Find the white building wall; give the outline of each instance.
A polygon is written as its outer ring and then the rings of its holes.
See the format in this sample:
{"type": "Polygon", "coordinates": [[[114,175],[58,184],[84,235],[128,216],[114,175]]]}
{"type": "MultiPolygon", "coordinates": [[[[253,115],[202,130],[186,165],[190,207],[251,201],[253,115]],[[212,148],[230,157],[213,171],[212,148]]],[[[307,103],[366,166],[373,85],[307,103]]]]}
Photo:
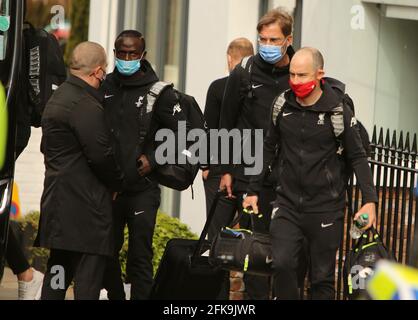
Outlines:
{"type": "Polygon", "coordinates": [[[113,57],[114,41],[117,35],[116,32],[117,26],[118,4],[118,0],[90,0],[90,5],[89,37],[89,41],[97,42],[103,46],[108,54],[108,71],[114,70],[114,59],[113,57]]]}
{"type": "Polygon", "coordinates": [[[380,13],[376,5],[363,3],[358,0],[310,0],[303,2],[302,35],[302,46],[312,46],[317,48],[323,53],[325,61],[325,69],[328,76],[336,78],[347,84],[347,91],[353,99],[356,106],[356,113],[371,134],[373,127],[374,117],[378,48],[379,32],[379,19],[380,13]],[[360,28],[353,30],[352,25],[360,28]],[[362,21],[364,21],[364,28],[361,28],[362,21]],[[364,20],[361,18],[364,12],[364,20]]]}
{"type": "MultiPolygon", "coordinates": [[[[240,37],[247,37],[256,45],[257,34],[256,30],[259,14],[259,2],[252,0],[214,0],[208,1],[190,0],[189,17],[187,64],[186,85],[186,92],[195,97],[202,109],[204,108],[207,90],[212,81],[225,76],[227,72],[226,52],[228,44],[234,39],[240,37]]],[[[205,195],[202,181],[200,175],[194,183],[195,199],[192,200],[190,191],[183,192],[181,196],[180,209],[180,219],[190,226],[197,234],[202,229],[206,216],[205,195]]]]}
{"type": "Polygon", "coordinates": [[[43,189],[44,173],[45,171],[43,155],[40,151],[41,135],[41,129],[32,128],[31,137],[28,146],[16,162],[15,173],[15,181],[18,186],[21,210],[22,216],[32,211],[40,211],[40,201],[43,189]]]}

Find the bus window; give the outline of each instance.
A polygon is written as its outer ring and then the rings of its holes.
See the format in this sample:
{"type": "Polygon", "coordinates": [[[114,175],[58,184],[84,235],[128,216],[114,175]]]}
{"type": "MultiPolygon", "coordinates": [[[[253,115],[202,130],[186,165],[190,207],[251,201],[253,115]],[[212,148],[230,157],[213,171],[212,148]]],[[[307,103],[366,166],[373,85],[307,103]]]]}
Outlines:
{"type": "Polygon", "coordinates": [[[0,0],[0,61],[4,60],[6,56],[7,40],[8,31],[10,27],[10,0],[0,0]]]}

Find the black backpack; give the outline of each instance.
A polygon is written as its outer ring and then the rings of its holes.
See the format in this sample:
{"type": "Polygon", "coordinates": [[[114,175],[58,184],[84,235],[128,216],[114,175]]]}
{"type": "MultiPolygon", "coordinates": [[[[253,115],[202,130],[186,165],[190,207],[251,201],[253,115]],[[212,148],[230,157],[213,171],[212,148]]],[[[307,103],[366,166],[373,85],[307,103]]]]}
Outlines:
{"type": "MultiPolygon", "coordinates": [[[[186,164],[172,164],[158,165],[153,175],[157,180],[159,184],[179,191],[183,191],[192,186],[196,176],[201,166],[198,160],[199,154],[191,154],[188,150],[188,145],[182,153],[186,155],[186,159],[191,159],[194,161],[186,161],[186,164]]],[[[189,129],[202,129],[207,136],[208,128],[204,116],[197,102],[193,97],[178,91],[174,89],[172,84],[160,81],[154,84],[150,89],[147,95],[147,110],[153,110],[158,103],[158,100],[164,90],[173,90],[178,99],[178,103],[181,109],[185,114],[189,125],[189,129]]],[[[144,140],[151,143],[150,139],[155,137],[156,132],[160,129],[162,129],[152,117],[149,123],[149,127],[140,131],[147,135],[144,140]]],[[[178,159],[177,148],[176,149],[175,159],[178,159]]],[[[202,142],[202,137],[198,136],[199,142],[202,142]]]]}
{"type": "Polygon", "coordinates": [[[40,127],[42,116],[45,106],[55,90],[66,80],[67,74],[62,52],[57,39],[53,35],[42,29],[36,29],[30,24],[26,24],[26,28],[24,31],[24,46],[25,50],[24,55],[24,63],[26,71],[27,83],[29,98],[29,105],[31,109],[31,125],[35,127],[40,127]]]}
{"type": "Polygon", "coordinates": [[[343,270],[344,278],[344,288],[346,296],[351,300],[364,299],[368,298],[366,287],[367,282],[374,273],[377,262],[383,259],[390,260],[394,260],[392,256],[385,247],[379,235],[373,226],[372,228],[365,232],[346,256],[343,270]]]}

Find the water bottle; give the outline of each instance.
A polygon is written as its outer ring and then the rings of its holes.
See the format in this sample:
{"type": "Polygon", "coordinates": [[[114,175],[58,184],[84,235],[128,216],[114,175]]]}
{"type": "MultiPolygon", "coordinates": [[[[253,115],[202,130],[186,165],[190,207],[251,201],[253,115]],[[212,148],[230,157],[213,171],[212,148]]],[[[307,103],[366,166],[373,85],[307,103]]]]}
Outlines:
{"type": "Polygon", "coordinates": [[[353,240],[354,239],[355,240],[360,238],[363,232],[361,229],[365,227],[368,223],[369,219],[368,214],[362,214],[358,219],[354,221],[351,227],[350,234],[353,240]]]}

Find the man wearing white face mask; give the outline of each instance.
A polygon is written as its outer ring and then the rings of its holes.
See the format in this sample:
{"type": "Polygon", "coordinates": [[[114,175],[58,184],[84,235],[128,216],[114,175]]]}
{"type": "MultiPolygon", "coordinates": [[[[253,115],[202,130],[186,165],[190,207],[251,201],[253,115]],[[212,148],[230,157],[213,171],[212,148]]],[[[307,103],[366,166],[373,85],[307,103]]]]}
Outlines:
{"type": "MultiPolygon", "coordinates": [[[[220,128],[230,130],[236,128],[240,130],[249,129],[263,129],[265,135],[270,124],[273,100],[279,94],[289,89],[289,65],[294,52],[292,45],[293,18],[287,13],[279,9],[273,9],[260,19],[257,27],[260,48],[258,54],[244,59],[231,73],[226,86],[224,98],[221,109],[220,128]]],[[[222,213],[229,218],[238,210],[242,209],[241,204],[251,176],[245,174],[246,165],[242,162],[238,165],[221,165],[222,176],[220,188],[228,192],[228,199],[222,199],[222,203],[218,206],[222,213]]],[[[275,199],[274,187],[276,178],[271,173],[269,179],[265,184],[259,200],[263,219],[257,219],[255,226],[256,231],[268,233],[270,219],[269,214],[272,210],[271,202],[275,199]]],[[[246,288],[250,299],[268,299],[268,280],[258,277],[247,276],[245,280],[246,288]]],[[[244,215],[240,222],[241,227],[249,228],[248,216],[244,215]]]]}
{"type": "Polygon", "coordinates": [[[157,165],[155,158],[154,146],[145,142],[151,119],[157,122],[160,128],[167,128],[176,133],[179,121],[186,121],[186,116],[178,105],[178,99],[174,92],[171,88],[165,89],[159,96],[153,109],[149,111],[147,100],[149,91],[159,80],[151,65],[146,59],[146,43],[142,34],[134,30],[125,30],[115,40],[115,62],[116,67],[113,73],[108,76],[102,88],[105,93],[105,99],[104,103],[106,120],[113,134],[116,144],[116,155],[125,174],[125,184],[122,191],[114,202],[113,210],[115,227],[116,247],[114,257],[108,264],[104,279],[104,286],[108,291],[108,298],[112,300],[124,300],[125,296],[118,256],[124,240],[124,227],[128,224],[129,232],[129,242],[127,268],[128,279],[131,284],[131,300],[147,300],[153,284],[152,249],[152,241],[157,213],[160,203],[160,189],[152,174],[157,165]]]}

